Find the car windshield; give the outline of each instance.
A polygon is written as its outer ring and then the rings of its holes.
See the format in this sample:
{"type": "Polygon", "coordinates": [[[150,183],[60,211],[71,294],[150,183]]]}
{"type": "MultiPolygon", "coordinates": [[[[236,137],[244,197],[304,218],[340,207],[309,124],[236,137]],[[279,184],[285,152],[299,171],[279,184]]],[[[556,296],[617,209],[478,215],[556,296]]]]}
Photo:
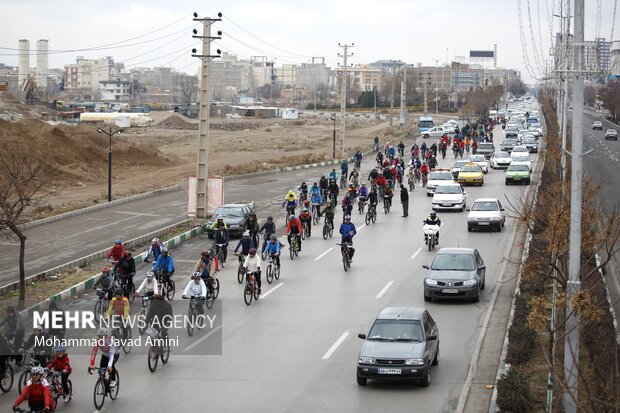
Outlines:
{"type": "Polygon", "coordinates": [[[514,146],[516,144],[516,140],[507,139],[502,142],[502,145],[512,145],[514,146]]]}
{"type": "Polygon", "coordinates": [[[446,171],[443,171],[439,172],[432,172],[429,176],[429,180],[453,180],[453,177],[450,172],[446,171]]]}
{"type": "Polygon", "coordinates": [[[452,185],[448,186],[440,186],[436,188],[435,194],[461,194],[462,192],[461,187],[456,185],[452,185]]]}
{"type": "Polygon", "coordinates": [[[536,143],[536,142],[535,138],[532,138],[528,137],[524,139],[524,143],[530,144],[532,143],[536,143]]]}
{"type": "Polygon", "coordinates": [[[522,164],[514,165],[516,164],[512,164],[508,167],[507,171],[529,171],[529,169],[527,165],[522,164]]]}
{"type": "Polygon", "coordinates": [[[422,342],[424,338],[421,323],[417,320],[403,320],[377,319],[373,325],[368,335],[368,340],[379,341],[387,341],[418,342],[422,342]]]}
{"type": "Polygon", "coordinates": [[[475,156],[471,156],[470,159],[471,162],[486,162],[486,158],[482,155],[473,155],[475,156]]]}
{"type": "Polygon", "coordinates": [[[498,211],[499,209],[497,202],[493,201],[477,201],[472,205],[471,210],[472,211],[498,211]]]}
{"type": "Polygon", "coordinates": [[[480,143],[478,147],[479,151],[481,149],[489,150],[490,149],[494,149],[494,145],[491,143],[480,143]]]}
{"type": "Polygon", "coordinates": [[[503,152],[503,151],[501,152],[496,152],[495,154],[495,158],[506,158],[510,157],[510,156],[508,152],[503,152]]]}
{"type": "Polygon", "coordinates": [[[472,271],[475,269],[473,256],[469,254],[447,254],[438,254],[435,258],[430,268],[431,270],[446,271],[472,271]]]}
{"type": "Polygon", "coordinates": [[[242,208],[236,207],[221,207],[215,210],[214,214],[215,216],[220,215],[227,217],[243,217],[244,215],[242,208]]]}
{"type": "Polygon", "coordinates": [[[481,170],[479,166],[475,165],[466,165],[461,168],[461,172],[481,172],[481,170]]]}
{"type": "Polygon", "coordinates": [[[464,160],[466,161],[456,161],[453,166],[453,168],[460,168],[464,165],[468,163],[468,161],[464,160]]]}

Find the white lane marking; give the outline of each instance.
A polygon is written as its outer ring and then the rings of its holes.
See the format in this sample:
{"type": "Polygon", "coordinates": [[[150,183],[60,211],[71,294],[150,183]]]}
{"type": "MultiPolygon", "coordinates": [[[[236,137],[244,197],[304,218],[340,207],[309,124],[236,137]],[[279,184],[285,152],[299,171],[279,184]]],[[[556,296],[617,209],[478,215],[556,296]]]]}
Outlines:
{"type": "MultiPolygon", "coordinates": [[[[142,213],[130,211],[114,211],[114,213],[120,214],[131,215],[135,217],[142,216],[160,217],[161,215],[149,213],[142,213]]],[[[170,205],[168,205],[166,206],[170,207],[170,205]]]]}
{"type": "Polygon", "coordinates": [[[420,249],[419,247],[417,251],[416,249],[416,252],[412,255],[410,259],[415,259],[420,252],[421,252],[422,248],[420,246],[420,249]]]}
{"type": "Polygon", "coordinates": [[[265,293],[260,296],[261,299],[263,299],[276,290],[284,284],[285,283],[279,283],[279,284],[275,286],[265,293]]]}
{"type": "Polygon", "coordinates": [[[317,261],[327,254],[333,250],[333,247],[330,248],[324,252],[314,259],[314,261],[317,261]]]}
{"type": "Polygon", "coordinates": [[[188,352],[199,344],[218,331],[223,327],[219,325],[214,328],[207,334],[201,338],[184,349],[184,352],[188,352]]]}
{"type": "Polygon", "coordinates": [[[381,298],[384,294],[391,286],[393,283],[393,281],[389,281],[384,287],[377,295],[376,298],[381,298]]]}
{"type": "Polygon", "coordinates": [[[365,223],[361,225],[357,230],[358,231],[360,231],[362,229],[367,225],[365,223]]]}
{"type": "Polygon", "coordinates": [[[349,335],[349,331],[345,331],[336,341],[324,355],[323,355],[322,359],[325,360],[329,359],[329,358],[346,339],[349,335]]]}

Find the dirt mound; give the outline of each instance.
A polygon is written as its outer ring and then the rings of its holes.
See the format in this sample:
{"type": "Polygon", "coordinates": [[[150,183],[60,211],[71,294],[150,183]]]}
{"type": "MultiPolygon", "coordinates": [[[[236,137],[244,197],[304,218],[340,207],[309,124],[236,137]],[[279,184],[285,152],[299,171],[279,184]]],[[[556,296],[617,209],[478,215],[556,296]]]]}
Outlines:
{"type": "Polygon", "coordinates": [[[156,122],[155,124],[157,128],[166,129],[171,129],[194,130],[198,130],[198,122],[193,122],[188,118],[178,113],[170,113],[169,115],[156,122]]]}

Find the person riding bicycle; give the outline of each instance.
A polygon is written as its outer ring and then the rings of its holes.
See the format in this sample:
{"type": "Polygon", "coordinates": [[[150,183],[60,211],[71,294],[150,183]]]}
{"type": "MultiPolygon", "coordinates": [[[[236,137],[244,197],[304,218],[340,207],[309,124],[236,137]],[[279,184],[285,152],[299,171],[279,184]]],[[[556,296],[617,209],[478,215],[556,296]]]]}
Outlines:
{"type": "Polygon", "coordinates": [[[216,257],[214,257],[211,250],[204,250],[201,252],[201,256],[194,269],[194,273],[196,272],[200,273],[202,279],[210,292],[213,293],[213,280],[212,275],[219,271],[219,263],[216,257]]]}
{"type": "Polygon", "coordinates": [[[324,210],[319,215],[319,217],[325,215],[327,221],[330,222],[332,229],[334,226],[334,224],[335,208],[332,204],[331,201],[328,201],[324,210]]]}
{"type": "Polygon", "coordinates": [[[54,403],[53,398],[49,384],[43,376],[44,372],[44,368],[40,366],[35,366],[31,368],[30,374],[31,378],[27,383],[21,394],[15,401],[13,405],[13,411],[17,411],[20,404],[26,400],[31,411],[42,411],[48,413],[52,411],[54,403]]]}
{"type": "Polygon", "coordinates": [[[373,145],[373,149],[376,151],[380,150],[379,149],[379,140],[378,136],[375,136],[374,138],[373,145]]]}
{"type": "Polygon", "coordinates": [[[249,214],[248,219],[242,228],[243,231],[247,230],[251,232],[250,233],[252,239],[255,246],[258,246],[259,240],[258,236],[259,226],[257,219],[256,214],[252,212],[249,214]]]}
{"type": "Polygon", "coordinates": [[[239,261],[241,262],[248,254],[250,249],[255,247],[250,237],[249,231],[245,231],[242,236],[233,252],[235,255],[239,255],[239,261]],[[241,249],[240,253],[237,253],[240,247],[241,249]]]}
{"type": "MultiPolygon", "coordinates": [[[[4,326],[3,334],[11,342],[12,340],[12,348],[17,349],[21,347],[24,338],[25,332],[24,326],[20,315],[16,312],[14,307],[11,305],[7,307],[7,313],[5,318],[0,321],[0,327],[4,326]]],[[[13,357],[18,364],[22,364],[21,355],[14,355],[13,357]]]]}
{"type": "Polygon", "coordinates": [[[136,291],[134,295],[139,296],[144,290],[145,296],[151,297],[158,292],[158,284],[153,272],[150,271],[146,273],[146,276],[136,291]]]}
{"type": "Polygon", "coordinates": [[[383,152],[378,152],[376,156],[376,162],[378,165],[382,165],[383,163],[384,157],[383,152]]]}
{"type": "Polygon", "coordinates": [[[113,318],[118,318],[122,319],[113,321],[114,325],[121,327],[122,334],[122,338],[126,338],[126,331],[127,327],[122,320],[128,319],[130,307],[128,299],[123,295],[122,289],[118,288],[115,292],[115,297],[111,301],[105,315],[106,318],[115,317],[113,318]]]}
{"type": "Polygon", "coordinates": [[[328,179],[323,174],[319,180],[319,186],[323,199],[326,200],[327,196],[328,189],[329,183],[328,179]]]}
{"type": "Polygon", "coordinates": [[[153,272],[157,273],[159,269],[161,272],[162,278],[169,286],[171,285],[170,280],[175,271],[175,267],[173,257],[169,253],[167,248],[162,248],[161,254],[158,258],[153,268],[153,272]]]}
{"type": "Polygon", "coordinates": [[[338,175],[334,167],[330,173],[329,172],[328,179],[331,180],[336,180],[338,179],[338,175]]]}
{"type": "Polygon", "coordinates": [[[195,307],[199,315],[204,314],[204,310],[203,303],[206,298],[207,294],[207,289],[206,285],[201,276],[201,272],[193,272],[191,279],[185,288],[181,298],[185,299],[189,299],[193,296],[197,298],[198,300],[195,307]]]}
{"type": "Polygon", "coordinates": [[[350,222],[351,218],[350,215],[345,215],[343,222],[340,227],[339,233],[340,233],[342,237],[341,244],[347,244],[351,246],[348,250],[350,259],[352,263],[352,260],[356,249],[352,248],[353,244],[352,238],[356,235],[356,229],[354,224],[350,222]]]}
{"type": "Polygon", "coordinates": [[[335,179],[330,179],[328,187],[328,195],[329,193],[328,199],[329,199],[333,198],[334,202],[335,203],[339,202],[337,200],[339,192],[339,187],[335,179]]]}
{"type": "Polygon", "coordinates": [[[211,225],[210,229],[215,230],[221,226],[222,223],[224,227],[226,230],[227,228],[227,226],[224,219],[222,215],[218,215],[216,221],[211,225]]]}
{"type": "Polygon", "coordinates": [[[376,206],[378,202],[378,196],[376,188],[373,186],[370,191],[369,196],[368,194],[369,208],[371,207],[376,208],[376,206]]]}
{"type": "Polygon", "coordinates": [[[298,189],[300,192],[299,200],[303,200],[307,199],[308,195],[308,187],[305,181],[304,182],[303,181],[298,189]]]}
{"type": "Polygon", "coordinates": [[[106,291],[108,301],[112,300],[114,289],[114,280],[112,275],[108,267],[103,267],[100,277],[96,281],[93,286],[95,288],[100,284],[102,289],[105,293],[106,291]]]}
{"type": "Polygon", "coordinates": [[[394,194],[394,192],[391,185],[387,185],[385,188],[384,195],[384,199],[385,197],[388,201],[388,204],[391,209],[392,203],[392,198],[394,194]]]}
{"type": "Polygon", "coordinates": [[[316,183],[311,187],[310,192],[310,199],[312,206],[312,208],[316,209],[318,215],[320,214],[320,210],[321,206],[323,203],[323,198],[321,194],[317,184],[316,183]]]}
{"type": "Polygon", "coordinates": [[[366,202],[369,193],[368,188],[366,183],[364,182],[358,190],[357,195],[359,199],[358,198],[358,202],[362,203],[366,202]]]}
{"type": "Polygon", "coordinates": [[[429,167],[426,162],[423,162],[421,166],[420,167],[420,171],[422,175],[428,175],[429,171],[429,167]]]}
{"type": "Polygon", "coordinates": [[[346,181],[348,174],[348,162],[345,158],[342,163],[340,167],[341,169],[341,176],[343,176],[346,181]]]}
{"type": "Polygon", "coordinates": [[[413,144],[411,150],[411,156],[414,158],[418,158],[420,154],[420,150],[417,144],[413,144]]]}
{"type": "Polygon", "coordinates": [[[438,152],[438,147],[436,143],[433,143],[430,147],[429,149],[431,154],[431,156],[436,156],[438,152]]]}
{"type": "Polygon", "coordinates": [[[371,182],[371,184],[372,186],[375,182],[377,178],[379,173],[377,169],[378,168],[373,168],[370,172],[367,179],[371,182]]]}
{"type": "Polygon", "coordinates": [[[351,171],[349,182],[356,187],[359,186],[359,173],[357,169],[355,168],[351,171]]]}
{"type": "Polygon", "coordinates": [[[110,378],[109,386],[112,388],[116,387],[116,372],[114,367],[120,356],[120,350],[117,346],[117,340],[113,337],[110,328],[100,327],[97,332],[97,337],[92,348],[90,357],[89,370],[96,369],[95,364],[97,354],[100,350],[102,352],[99,365],[99,369],[107,368],[110,378]]]}
{"type": "Polygon", "coordinates": [[[401,157],[405,155],[404,154],[405,145],[402,140],[401,140],[397,146],[398,152],[399,153],[401,157]]]}
{"type": "Polygon", "coordinates": [[[387,185],[387,180],[385,176],[384,176],[382,172],[379,172],[375,184],[376,184],[380,191],[382,187],[384,189],[387,185]]]}
{"type": "Polygon", "coordinates": [[[475,140],[472,141],[471,146],[472,154],[477,154],[478,142],[475,140]]]}
{"type": "Polygon", "coordinates": [[[145,325],[156,329],[161,332],[161,338],[168,339],[168,327],[170,327],[173,314],[172,305],[167,301],[166,301],[162,295],[154,294],[153,298],[146,317],[145,325]]]}
{"type": "Polygon", "coordinates": [[[263,252],[264,256],[269,256],[273,257],[277,268],[280,269],[280,261],[281,243],[277,238],[275,234],[271,234],[263,252]]]}
{"type": "Polygon", "coordinates": [[[134,286],[133,282],[133,278],[136,274],[135,261],[130,250],[126,249],[122,258],[115,264],[114,269],[117,278],[122,286],[125,282],[126,284],[124,293],[127,298],[131,293],[134,286]]]}
{"type": "Polygon", "coordinates": [[[272,216],[268,216],[266,221],[259,229],[259,233],[263,233],[264,231],[264,242],[262,248],[263,252],[264,250],[266,245],[271,235],[276,233],[276,227],[272,216]]]}
{"type": "Polygon", "coordinates": [[[431,156],[428,160],[428,166],[431,170],[435,168],[437,165],[437,161],[435,157],[436,156],[431,156]]]}
{"type": "Polygon", "coordinates": [[[423,142],[421,146],[420,147],[420,152],[422,157],[425,157],[426,153],[428,150],[426,143],[427,142],[423,142]]]}
{"type": "Polygon", "coordinates": [[[260,257],[255,248],[249,250],[249,255],[245,259],[243,266],[245,272],[254,274],[255,278],[258,288],[258,294],[261,295],[261,288],[262,284],[261,279],[261,261],[260,257]]]}
{"type": "Polygon", "coordinates": [[[63,390],[63,397],[64,401],[68,401],[72,395],[69,394],[70,390],[68,386],[68,378],[72,371],[70,364],[69,356],[67,355],[66,350],[64,346],[59,346],[54,349],[55,355],[51,361],[47,366],[48,369],[53,370],[61,375],[61,382],[63,390]]]}
{"type": "Polygon", "coordinates": [[[302,229],[306,224],[308,229],[308,233],[307,236],[309,237],[311,236],[312,220],[311,212],[309,208],[310,204],[310,203],[307,199],[300,211],[299,218],[302,224],[302,229]]]}
{"type": "Polygon", "coordinates": [[[297,201],[295,193],[293,190],[290,190],[285,197],[285,198],[282,204],[282,207],[286,207],[287,214],[291,215],[295,213],[295,209],[297,206],[297,201]]]}
{"type": "Polygon", "coordinates": [[[227,257],[227,251],[229,239],[229,234],[223,222],[220,222],[218,228],[214,232],[214,242],[213,249],[220,248],[222,249],[222,263],[225,264],[227,257]],[[221,246],[216,245],[220,244],[221,246]]]}
{"type": "Polygon", "coordinates": [[[149,258],[152,254],[153,258],[153,261],[156,261],[159,256],[160,254],[161,256],[161,248],[164,246],[158,238],[154,238],[148,250],[145,259],[144,257],[144,262],[147,263],[149,262],[149,258]]]}
{"type": "Polygon", "coordinates": [[[343,215],[350,215],[351,212],[353,208],[354,202],[353,194],[351,192],[347,192],[347,194],[343,197],[341,205],[343,211],[343,215]]]}
{"type": "Polygon", "coordinates": [[[66,326],[64,322],[65,318],[65,313],[59,309],[56,300],[51,300],[48,305],[48,312],[50,320],[58,320],[60,325],[54,325],[54,323],[51,323],[46,332],[47,336],[51,338],[56,338],[62,340],[65,336],[66,330],[66,326]]]}
{"type": "MultiPolygon", "coordinates": [[[[439,227],[441,226],[441,221],[437,216],[436,212],[435,211],[431,211],[430,215],[423,221],[424,224],[429,225],[435,225],[439,227]]],[[[436,239],[438,245],[439,243],[439,229],[436,234],[436,239]]],[[[425,234],[425,241],[426,239],[427,238],[425,234]]]]}
{"type": "Polygon", "coordinates": [[[287,236],[288,243],[290,248],[291,243],[291,239],[294,235],[296,238],[298,247],[298,251],[301,251],[302,243],[302,239],[301,234],[303,230],[301,222],[298,218],[291,214],[288,219],[287,226],[285,231],[285,235],[287,236]]]}
{"type": "Polygon", "coordinates": [[[109,261],[111,257],[113,261],[117,261],[121,259],[124,253],[125,248],[124,247],[120,239],[116,239],[118,240],[115,240],[114,246],[110,249],[106,257],[109,261]]]}
{"type": "Polygon", "coordinates": [[[24,342],[22,347],[19,351],[20,353],[24,350],[28,351],[31,350],[33,354],[32,358],[36,360],[43,366],[47,365],[48,360],[48,356],[50,356],[52,348],[48,345],[46,345],[47,336],[39,326],[35,326],[32,333],[26,341],[24,342]]]}
{"type": "Polygon", "coordinates": [[[363,158],[363,154],[360,152],[362,151],[357,150],[353,157],[353,158],[355,162],[355,166],[360,169],[363,158]]]}

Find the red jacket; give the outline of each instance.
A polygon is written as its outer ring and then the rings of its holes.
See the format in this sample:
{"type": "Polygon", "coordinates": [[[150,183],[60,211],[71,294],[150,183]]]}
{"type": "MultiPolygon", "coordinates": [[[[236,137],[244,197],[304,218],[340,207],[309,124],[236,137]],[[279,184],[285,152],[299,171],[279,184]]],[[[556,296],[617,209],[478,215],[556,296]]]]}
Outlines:
{"type": "Polygon", "coordinates": [[[28,404],[44,401],[44,406],[52,411],[53,405],[53,399],[50,388],[49,383],[42,377],[40,383],[36,384],[29,380],[26,386],[23,390],[20,396],[15,401],[14,405],[19,406],[23,401],[28,400],[28,404]]]}
{"type": "Polygon", "coordinates": [[[47,368],[52,370],[52,368],[56,371],[61,372],[59,371],[67,370],[68,373],[71,373],[72,370],[70,365],[69,356],[65,354],[64,357],[60,358],[57,356],[54,357],[52,361],[48,364],[47,368]]]}
{"type": "Polygon", "coordinates": [[[380,175],[382,176],[378,176],[376,180],[376,185],[379,186],[385,186],[387,185],[387,181],[385,177],[386,176],[380,175]]]}
{"type": "Polygon", "coordinates": [[[115,244],[110,250],[107,256],[107,258],[108,258],[112,257],[114,261],[118,261],[123,257],[125,248],[122,244],[115,244]]]}
{"type": "Polygon", "coordinates": [[[296,226],[298,232],[297,233],[297,234],[301,234],[302,233],[302,229],[301,222],[300,220],[296,218],[293,222],[289,221],[288,220],[286,231],[286,235],[288,235],[291,231],[293,225],[296,226]]]}

